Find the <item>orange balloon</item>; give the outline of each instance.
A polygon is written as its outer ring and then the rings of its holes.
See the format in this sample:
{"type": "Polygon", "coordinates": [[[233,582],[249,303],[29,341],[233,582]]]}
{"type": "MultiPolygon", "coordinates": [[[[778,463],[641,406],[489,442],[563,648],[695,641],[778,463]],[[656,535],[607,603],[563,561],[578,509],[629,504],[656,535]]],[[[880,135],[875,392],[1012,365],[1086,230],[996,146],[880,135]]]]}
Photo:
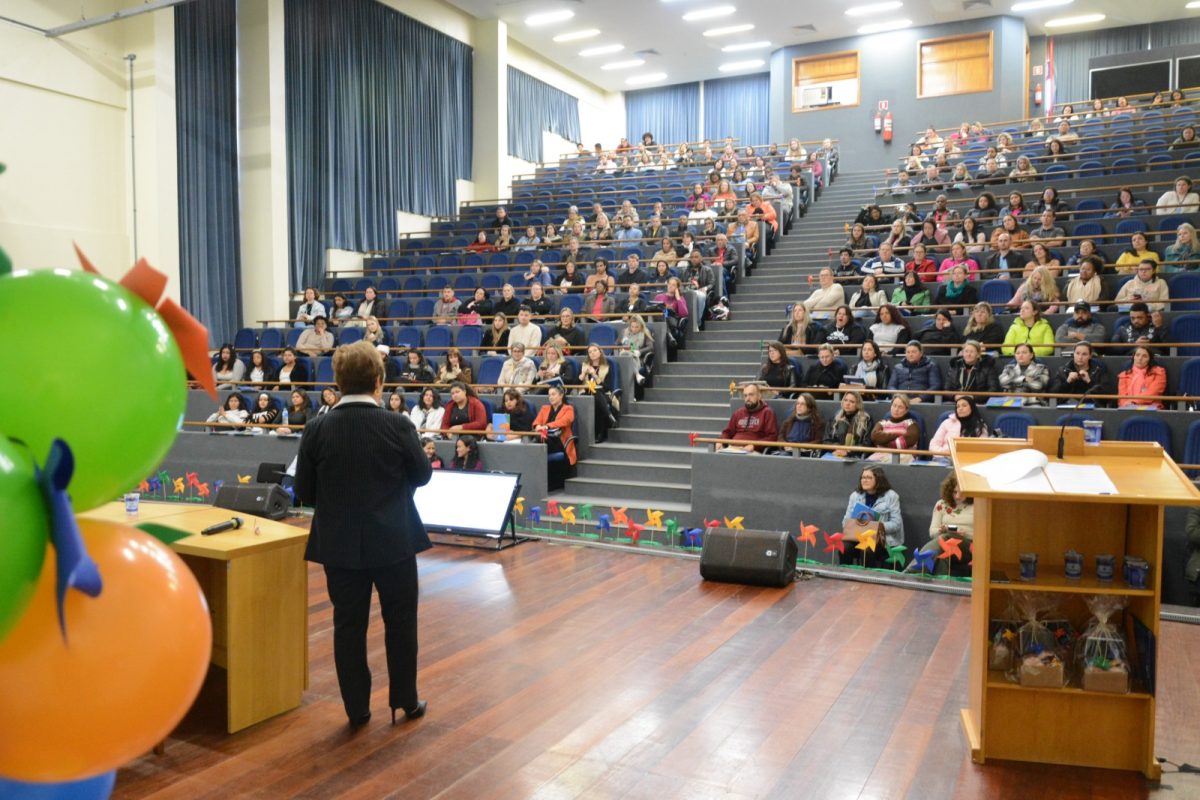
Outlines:
{"type": "Polygon", "coordinates": [[[67,642],[61,637],[55,603],[55,558],[47,557],[31,604],[0,647],[0,715],[5,733],[0,736],[0,775],[21,781],[62,783],[109,771],[146,752],[167,736],[189,709],[207,672],[213,634],[206,601],[193,574],[180,558],[154,538],[127,525],[79,519],[84,542],[98,566],[103,584],[101,595],[93,599],[73,590],[67,593],[65,607],[67,642]]]}

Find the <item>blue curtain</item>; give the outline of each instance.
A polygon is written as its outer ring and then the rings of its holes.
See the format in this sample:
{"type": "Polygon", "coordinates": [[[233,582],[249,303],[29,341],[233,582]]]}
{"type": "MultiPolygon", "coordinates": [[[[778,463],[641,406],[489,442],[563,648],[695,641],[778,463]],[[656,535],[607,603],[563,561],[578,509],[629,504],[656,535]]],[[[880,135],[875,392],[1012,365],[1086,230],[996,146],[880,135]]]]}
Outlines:
{"type": "Polygon", "coordinates": [[[578,99],[510,66],[507,71],[507,122],[509,155],[533,162],[544,161],[542,131],[548,131],[577,144],[581,142],[578,99]]]}
{"type": "Polygon", "coordinates": [[[1091,98],[1090,73],[1090,59],[1097,57],[1122,54],[1147,49],[1148,25],[1133,26],[1053,36],[1056,84],[1055,89],[1055,105],[1069,102],[1076,103],[1091,98]]]}
{"type": "Polygon", "coordinates": [[[693,142],[699,140],[700,83],[688,83],[656,88],[626,92],[625,99],[627,126],[627,138],[634,143],[640,142],[644,132],[653,133],[656,142],[663,144],[675,144],[686,141],[693,142]]]}
{"type": "Polygon", "coordinates": [[[209,0],[203,3],[191,3],[175,7],[175,63],[181,303],[189,312],[208,327],[211,346],[231,339],[242,323],[239,208],[236,0],[209,0]]]}
{"type": "Polygon", "coordinates": [[[292,291],[317,283],[323,272],[323,252],[330,247],[357,250],[385,249],[396,246],[396,210],[425,215],[446,215],[456,212],[455,179],[471,177],[472,119],[472,49],[466,45],[372,0],[285,0],[285,44],[289,195],[290,282],[292,291]]]}
{"type": "Polygon", "coordinates": [[[735,137],[741,146],[767,144],[769,140],[769,117],[770,73],[752,75],[705,81],[703,87],[704,125],[704,138],[716,141],[727,136],[735,137]]]}

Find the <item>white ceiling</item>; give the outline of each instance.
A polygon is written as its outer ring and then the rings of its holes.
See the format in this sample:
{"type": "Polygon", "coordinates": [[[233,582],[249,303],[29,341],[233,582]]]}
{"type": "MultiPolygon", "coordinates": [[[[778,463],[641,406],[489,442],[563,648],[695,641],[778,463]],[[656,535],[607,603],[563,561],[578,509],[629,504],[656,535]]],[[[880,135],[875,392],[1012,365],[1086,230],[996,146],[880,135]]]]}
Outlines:
{"type": "MultiPolygon", "coordinates": [[[[777,0],[450,0],[454,5],[481,19],[499,18],[507,23],[509,36],[553,62],[604,89],[615,91],[640,88],[626,85],[625,79],[637,73],[664,72],[667,78],[647,85],[652,86],[768,71],[767,64],[725,74],[717,68],[725,62],[761,59],[768,63],[771,52],[780,47],[854,36],[861,25],[899,18],[911,19],[914,27],[1011,13],[1014,0],[905,0],[902,9],[852,19],[844,14],[846,9],[880,0],[800,0],[788,3],[777,0]],[[533,29],[524,20],[534,13],[564,9],[574,11],[573,19],[533,29]],[[725,5],[735,6],[736,13],[715,19],[689,22],[680,19],[688,11],[725,5]],[[600,29],[600,36],[562,44],[551,41],[556,34],[587,28],[600,29]],[[712,38],[703,37],[703,30],[741,23],[754,24],[753,31],[712,38]],[[769,40],[772,48],[738,53],[723,53],[723,45],[769,40]],[[607,44],[623,44],[621,53],[581,58],[580,49],[607,44]],[[644,66],[602,72],[601,63],[644,57],[644,66]],[[815,25],[816,32],[795,29],[804,25],[815,25]],[[659,54],[637,55],[646,48],[659,54]]],[[[1200,11],[1184,9],[1188,0],[1158,0],[1136,3],[1125,0],[1075,0],[1070,5],[1020,13],[1030,34],[1065,33],[1108,27],[1119,27],[1200,15],[1200,11]],[[1107,18],[1102,22],[1050,31],[1042,25],[1052,18],[1102,12],[1107,18]]]]}

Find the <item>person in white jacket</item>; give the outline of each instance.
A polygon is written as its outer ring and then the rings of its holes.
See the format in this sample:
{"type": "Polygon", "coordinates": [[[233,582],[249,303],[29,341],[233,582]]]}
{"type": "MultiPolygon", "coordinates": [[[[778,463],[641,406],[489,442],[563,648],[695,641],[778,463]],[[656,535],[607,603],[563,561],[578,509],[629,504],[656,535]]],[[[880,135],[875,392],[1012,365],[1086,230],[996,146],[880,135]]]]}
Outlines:
{"type": "Polygon", "coordinates": [[[1180,176],[1175,181],[1175,188],[1161,195],[1156,204],[1155,215],[1179,215],[1195,213],[1200,210],[1200,195],[1192,191],[1192,181],[1187,176],[1180,176]]]}
{"type": "Polygon", "coordinates": [[[842,285],[834,281],[834,276],[832,270],[824,267],[819,274],[819,285],[803,303],[804,307],[809,311],[810,317],[827,318],[840,306],[845,305],[845,293],[842,285]]]}

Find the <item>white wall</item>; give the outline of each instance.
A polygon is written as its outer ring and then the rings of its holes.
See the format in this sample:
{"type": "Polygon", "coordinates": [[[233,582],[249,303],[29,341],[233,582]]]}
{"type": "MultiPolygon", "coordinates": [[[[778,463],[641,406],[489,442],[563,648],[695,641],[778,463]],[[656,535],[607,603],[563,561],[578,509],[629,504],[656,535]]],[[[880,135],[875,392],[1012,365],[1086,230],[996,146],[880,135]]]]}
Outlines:
{"type": "MultiPolygon", "coordinates": [[[[140,253],[171,278],[167,292],[178,298],[178,239],[175,204],[173,45],[170,11],[161,12],[53,39],[9,23],[0,23],[0,108],[5,109],[0,131],[0,152],[9,169],[0,179],[0,239],[18,269],[76,265],[71,243],[78,242],[104,274],[117,278],[133,263],[127,53],[136,52],[135,74],[140,253]]],[[[79,4],[73,0],[4,0],[4,15],[45,29],[79,18],[79,4]]]]}

